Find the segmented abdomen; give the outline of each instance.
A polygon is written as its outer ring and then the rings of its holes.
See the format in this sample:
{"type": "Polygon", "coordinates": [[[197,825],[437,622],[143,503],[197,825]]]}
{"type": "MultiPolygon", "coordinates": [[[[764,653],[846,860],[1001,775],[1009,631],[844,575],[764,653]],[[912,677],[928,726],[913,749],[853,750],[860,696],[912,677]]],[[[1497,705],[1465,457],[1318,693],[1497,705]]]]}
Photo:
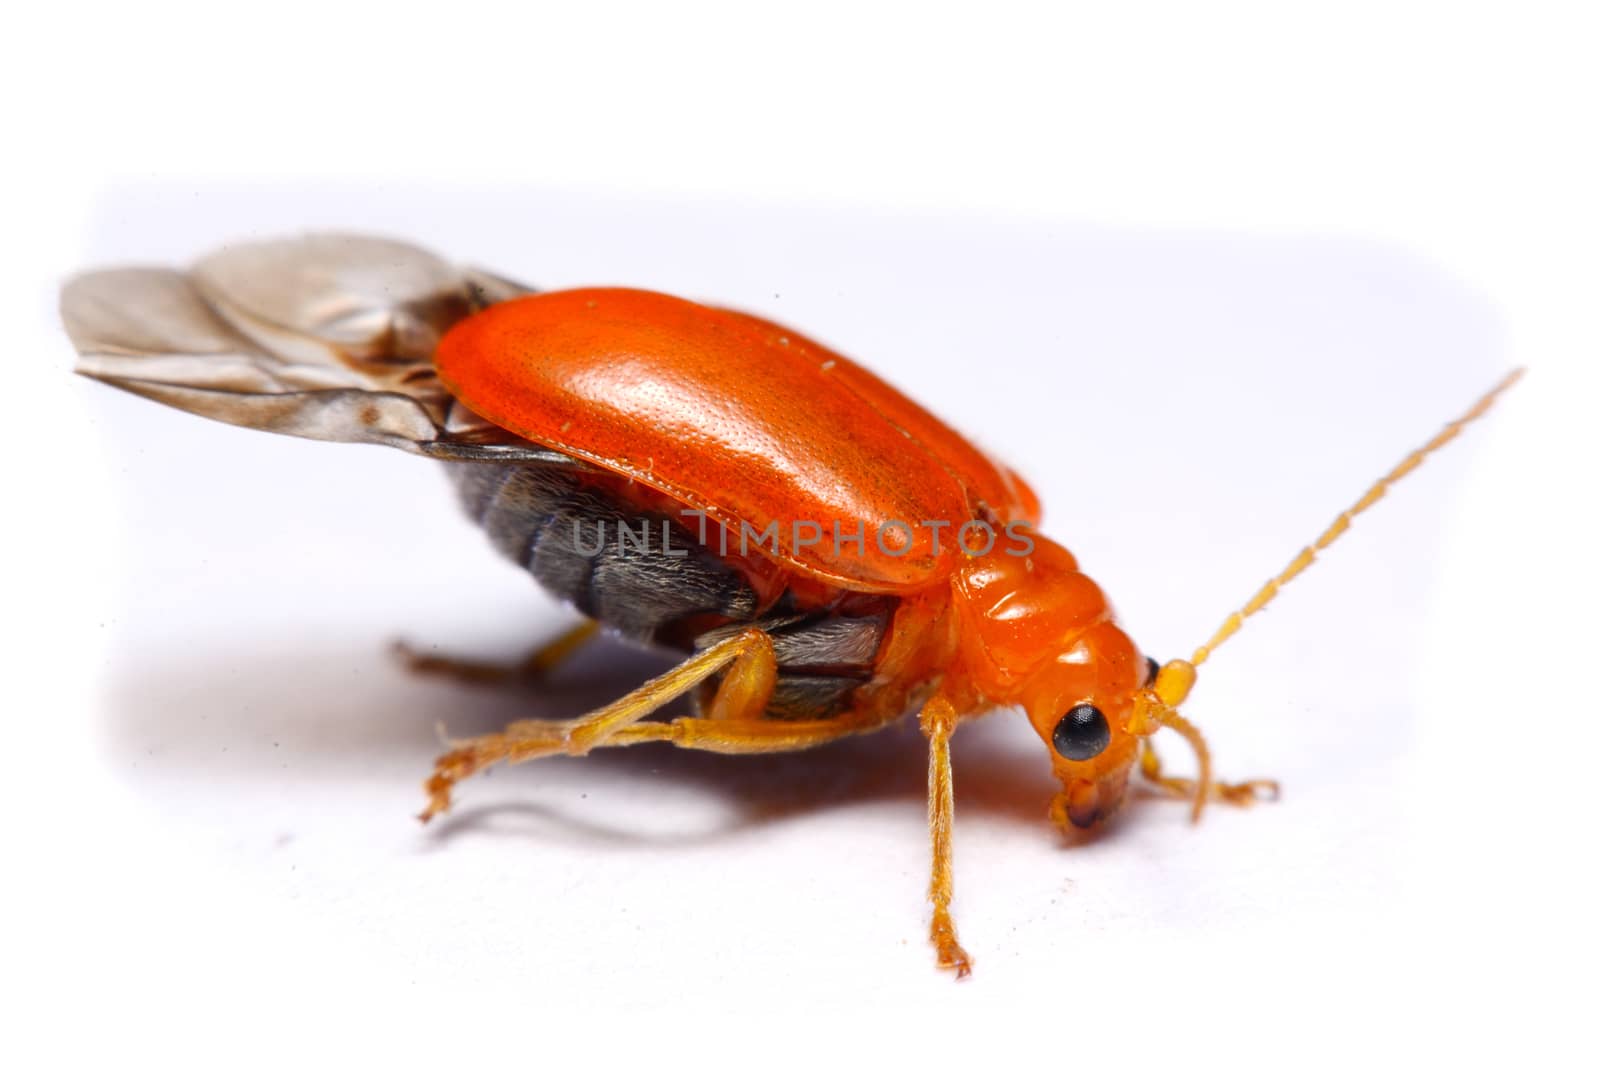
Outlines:
{"type": "Polygon", "coordinates": [[[685,649],[704,646],[744,626],[757,625],[772,635],[781,675],[767,714],[775,717],[808,718],[835,712],[871,673],[892,611],[892,597],[880,604],[857,602],[849,614],[796,611],[786,597],[762,610],[756,593],[740,570],[730,565],[676,516],[642,511],[607,490],[608,477],[569,465],[467,462],[446,465],[469,515],[483,527],[497,550],[530,573],[547,590],[605,626],[633,640],[685,649]]]}

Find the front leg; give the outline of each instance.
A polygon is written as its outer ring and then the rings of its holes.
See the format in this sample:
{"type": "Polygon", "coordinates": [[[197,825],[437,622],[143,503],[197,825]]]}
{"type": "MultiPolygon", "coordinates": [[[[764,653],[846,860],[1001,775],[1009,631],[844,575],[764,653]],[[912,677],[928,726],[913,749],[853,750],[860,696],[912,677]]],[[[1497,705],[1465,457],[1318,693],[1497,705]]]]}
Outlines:
{"type": "MultiPolygon", "coordinates": [[[[1280,795],[1280,785],[1275,779],[1249,779],[1238,783],[1212,782],[1207,800],[1218,800],[1240,807],[1248,807],[1259,801],[1276,801],[1280,795]]],[[[1195,779],[1163,775],[1161,759],[1148,738],[1142,744],[1140,756],[1140,770],[1143,777],[1167,795],[1190,802],[1195,800],[1198,787],[1195,779]]]]}
{"type": "Polygon", "coordinates": [[[932,853],[932,868],[929,895],[934,907],[929,936],[936,949],[939,967],[956,970],[957,979],[968,976],[971,971],[971,959],[958,941],[950,909],[953,892],[953,777],[950,754],[950,737],[956,725],[957,713],[953,704],[941,694],[936,694],[925,705],[921,714],[922,729],[929,741],[928,814],[932,853]]]}

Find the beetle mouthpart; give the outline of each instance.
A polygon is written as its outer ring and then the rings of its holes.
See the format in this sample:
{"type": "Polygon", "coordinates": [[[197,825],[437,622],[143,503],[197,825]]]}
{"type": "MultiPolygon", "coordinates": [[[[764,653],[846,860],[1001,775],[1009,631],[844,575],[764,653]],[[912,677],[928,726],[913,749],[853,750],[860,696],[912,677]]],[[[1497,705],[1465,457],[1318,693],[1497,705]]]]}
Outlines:
{"type": "Polygon", "coordinates": [[[1121,808],[1127,796],[1125,775],[1114,774],[1098,778],[1063,778],[1063,789],[1053,799],[1049,812],[1051,820],[1066,834],[1075,835],[1080,832],[1096,830],[1121,808]]]}
{"type": "Polygon", "coordinates": [[[1051,821],[1069,836],[1076,832],[1090,830],[1095,826],[1098,813],[1097,790],[1093,782],[1079,780],[1071,783],[1054,797],[1050,806],[1049,814],[1051,821]],[[1087,789],[1073,789],[1076,785],[1087,789]]]}
{"type": "Polygon", "coordinates": [[[1078,779],[1071,782],[1062,796],[1064,800],[1064,809],[1068,820],[1074,826],[1080,829],[1089,829],[1094,825],[1100,815],[1099,806],[1099,789],[1095,782],[1083,779],[1078,779]]]}

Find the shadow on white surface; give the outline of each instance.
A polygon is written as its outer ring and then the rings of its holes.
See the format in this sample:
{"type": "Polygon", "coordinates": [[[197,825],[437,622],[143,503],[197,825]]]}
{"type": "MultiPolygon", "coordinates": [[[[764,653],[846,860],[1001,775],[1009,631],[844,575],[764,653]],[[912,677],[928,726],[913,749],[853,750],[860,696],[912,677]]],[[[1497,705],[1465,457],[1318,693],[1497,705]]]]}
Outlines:
{"type": "MultiPolygon", "coordinates": [[[[420,782],[440,748],[436,727],[458,737],[496,730],[515,717],[560,718],[606,703],[661,668],[661,657],[610,641],[595,644],[541,683],[486,686],[417,677],[372,646],[209,651],[204,655],[118,664],[105,680],[105,731],[112,761],[125,768],[136,789],[153,786],[157,795],[179,784],[216,792],[218,808],[227,808],[226,792],[287,791],[315,783],[360,781],[393,794],[396,805],[418,804],[420,782]]],[[[877,733],[800,753],[737,758],[658,746],[599,751],[577,761],[561,757],[493,770],[458,787],[455,810],[417,834],[435,846],[471,834],[583,841],[608,849],[635,844],[684,846],[760,830],[771,821],[855,806],[889,804],[919,813],[926,801],[926,746],[913,714],[877,733]],[[638,818],[596,818],[579,798],[644,782],[695,790],[720,801],[725,816],[714,825],[684,830],[638,818]],[[520,790],[552,797],[541,801],[499,799],[520,790]]],[[[1010,819],[1055,837],[1043,814],[1057,784],[1048,771],[1048,756],[1022,718],[1004,710],[962,728],[955,751],[963,819],[1010,819]]],[[[1099,842],[1139,816],[1137,803],[1107,830],[1079,843],[1099,842]]]]}

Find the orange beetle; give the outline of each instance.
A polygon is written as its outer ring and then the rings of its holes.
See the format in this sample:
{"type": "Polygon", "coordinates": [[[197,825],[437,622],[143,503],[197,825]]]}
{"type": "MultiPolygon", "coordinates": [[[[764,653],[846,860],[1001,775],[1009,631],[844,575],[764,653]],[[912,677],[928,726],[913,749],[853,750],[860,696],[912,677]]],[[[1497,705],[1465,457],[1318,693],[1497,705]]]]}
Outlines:
{"type": "Polygon", "coordinates": [[[1191,799],[1195,819],[1210,798],[1241,804],[1276,793],[1275,782],[1214,783],[1203,737],[1177,710],[1194,684],[1196,667],[1394,483],[1486,409],[1516,372],[1382,479],[1190,657],[1157,667],[1119,627],[1106,597],[1067,550],[1035,531],[1040,504],[1024,481],[870,372],[802,335],[754,316],[635,289],[584,289],[540,294],[484,272],[456,269],[415,247],[369,238],[327,235],[229,248],[185,273],[143,269],[98,272],[74,279],[63,292],[63,314],[84,374],[222,421],[321,439],[383,443],[446,461],[466,507],[501,551],[592,620],[510,669],[493,669],[407,653],[415,668],[481,679],[546,670],[599,627],[686,653],[683,663],[601,709],[568,721],[526,720],[452,745],[429,780],[425,820],[448,810],[454,785],[488,765],[653,741],[735,754],[800,749],[884,726],[917,707],[930,750],[931,936],[941,966],[970,970],[952,921],[950,736],[961,720],[1001,706],[1021,706],[1046,747],[1061,788],[1048,813],[1068,833],[1092,829],[1124,803],[1134,766],[1165,792],[1191,799]],[[1197,779],[1165,777],[1149,740],[1164,725],[1188,739],[1198,759],[1197,779]],[[690,691],[700,697],[696,712],[661,722],[648,717],[690,691]]]}

